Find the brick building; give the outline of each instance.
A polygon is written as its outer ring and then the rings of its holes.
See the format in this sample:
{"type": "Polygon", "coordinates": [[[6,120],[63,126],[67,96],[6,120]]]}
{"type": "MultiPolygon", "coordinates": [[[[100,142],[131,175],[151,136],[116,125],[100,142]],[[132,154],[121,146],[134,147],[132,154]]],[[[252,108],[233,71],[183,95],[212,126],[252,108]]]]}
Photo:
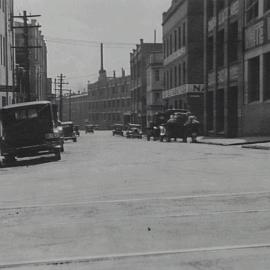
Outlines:
{"type": "MultiPolygon", "coordinates": [[[[266,0],[246,0],[245,7],[245,23],[244,58],[244,84],[242,119],[242,123],[240,131],[243,135],[270,135],[270,78],[270,1],[266,0]]],[[[241,3],[241,7],[243,7],[242,0],[241,3]]]]}
{"type": "Polygon", "coordinates": [[[14,40],[13,31],[11,27],[11,17],[13,13],[13,0],[2,0],[0,3],[0,107],[10,104],[14,101],[13,97],[14,79],[14,68],[15,58],[14,51],[12,48],[14,40]]]}
{"type": "Polygon", "coordinates": [[[204,90],[203,77],[203,7],[203,1],[191,0],[173,0],[169,9],[163,13],[163,42],[164,46],[163,50],[164,56],[164,73],[165,81],[164,83],[165,89],[163,93],[163,98],[165,101],[165,108],[182,108],[191,110],[195,114],[203,121],[203,94],[204,90]]]}
{"type": "Polygon", "coordinates": [[[162,52],[158,52],[150,55],[148,59],[147,70],[147,92],[146,101],[147,119],[147,123],[148,125],[150,121],[153,121],[153,117],[155,113],[163,111],[163,105],[162,94],[164,87],[164,82],[163,77],[164,79],[163,68],[163,54],[162,52]]]}
{"type": "Polygon", "coordinates": [[[63,98],[63,121],[73,121],[75,125],[79,125],[82,129],[84,126],[88,121],[88,110],[89,102],[88,95],[87,91],[82,93],[74,94],[68,95],[70,94],[65,94],[63,98]]]}
{"type": "Polygon", "coordinates": [[[115,76],[111,77],[103,76],[105,77],[100,77],[98,81],[94,83],[88,85],[89,105],[89,123],[96,124],[105,129],[111,128],[113,124],[118,123],[127,124],[130,120],[130,76],[125,75],[124,71],[122,71],[122,77],[117,77],[115,76]]]}
{"type": "Polygon", "coordinates": [[[243,22],[244,1],[234,0],[204,0],[204,10],[205,16],[204,29],[205,37],[204,41],[205,55],[204,67],[205,73],[204,77],[205,85],[205,134],[224,135],[227,137],[233,137],[240,134],[243,99],[243,76],[244,72],[243,61],[243,32],[244,20],[243,22]]]}
{"type": "MultiPolygon", "coordinates": [[[[44,100],[48,99],[48,88],[47,73],[47,46],[44,37],[38,27],[33,27],[38,25],[35,19],[30,21],[29,26],[33,26],[28,29],[29,36],[28,40],[29,46],[40,46],[40,48],[35,48],[29,49],[29,70],[30,84],[29,89],[21,88],[18,97],[18,101],[33,100],[44,100]]],[[[25,53],[21,48],[16,48],[16,61],[17,65],[25,71],[28,67],[27,66],[27,61],[25,53]]],[[[23,28],[15,28],[15,39],[17,47],[24,47],[24,32],[23,28]]],[[[15,22],[15,26],[23,26],[23,23],[19,22],[15,22]]],[[[25,82],[28,78],[22,78],[23,84],[27,85],[25,82]]],[[[24,71],[24,76],[27,74],[24,71]]]]}
{"type": "Polygon", "coordinates": [[[162,43],[144,43],[141,38],[140,42],[133,51],[130,55],[130,62],[131,84],[131,120],[133,123],[137,123],[141,124],[144,129],[146,127],[147,111],[146,101],[147,91],[147,70],[148,60],[151,54],[158,53],[162,52],[162,43]]]}

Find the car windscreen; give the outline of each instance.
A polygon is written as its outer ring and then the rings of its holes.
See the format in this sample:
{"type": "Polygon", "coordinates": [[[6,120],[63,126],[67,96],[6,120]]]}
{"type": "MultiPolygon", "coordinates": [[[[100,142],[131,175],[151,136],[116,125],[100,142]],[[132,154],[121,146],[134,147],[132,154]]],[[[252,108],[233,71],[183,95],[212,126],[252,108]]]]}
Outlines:
{"type": "Polygon", "coordinates": [[[51,123],[52,119],[51,118],[51,113],[50,106],[46,104],[46,105],[39,106],[23,107],[14,108],[6,110],[3,110],[2,116],[3,126],[6,127],[11,127],[28,122],[37,122],[45,124],[46,123],[51,123]]]}

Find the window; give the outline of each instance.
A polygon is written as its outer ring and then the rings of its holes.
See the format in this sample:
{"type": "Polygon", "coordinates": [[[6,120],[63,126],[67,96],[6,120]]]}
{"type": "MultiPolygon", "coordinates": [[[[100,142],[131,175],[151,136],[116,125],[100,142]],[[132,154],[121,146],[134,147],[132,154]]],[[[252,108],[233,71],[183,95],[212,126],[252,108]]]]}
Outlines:
{"type": "Polygon", "coordinates": [[[181,78],[182,78],[181,74],[182,76],[181,71],[181,64],[179,64],[178,67],[178,85],[180,86],[182,82],[181,78]]]}
{"type": "Polygon", "coordinates": [[[177,78],[177,74],[178,76],[177,71],[177,66],[175,66],[174,69],[174,87],[177,87],[177,80],[178,82],[177,78]]]}
{"type": "Polygon", "coordinates": [[[270,98],[270,75],[269,77],[270,69],[270,53],[265,53],[267,54],[264,54],[264,85],[264,100],[269,100],[270,98]]]}
{"type": "Polygon", "coordinates": [[[177,36],[177,30],[175,30],[174,33],[174,51],[178,50],[177,49],[177,41],[178,43],[177,36]]]}
{"type": "Polygon", "coordinates": [[[264,10],[266,11],[270,9],[270,0],[264,0],[264,10]]]}
{"type": "Polygon", "coordinates": [[[234,23],[229,25],[229,41],[228,46],[229,46],[228,50],[228,54],[229,60],[230,63],[237,60],[238,58],[238,23],[236,22],[234,23]]]}
{"type": "Polygon", "coordinates": [[[172,33],[170,36],[170,52],[169,52],[171,56],[172,52],[172,33]]]}
{"type": "Polygon", "coordinates": [[[183,66],[183,84],[186,84],[186,64],[184,61],[183,66]]]}
{"type": "Polygon", "coordinates": [[[160,74],[159,70],[155,70],[155,81],[159,81],[160,79],[160,74]]]}
{"type": "Polygon", "coordinates": [[[161,97],[160,93],[154,93],[154,102],[156,103],[160,101],[160,97],[161,97]]]}
{"type": "Polygon", "coordinates": [[[224,30],[220,31],[219,31],[217,35],[217,66],[220,67],[224,66],[224,30]]]}
{"type": "Polygon", "coordinates": [[[213,37],[209,37],[208,39],[207,50],[207,65],[208,71],[214,70],[213,69],[213,57],[214,51],[213,53],[214,48],[213,43],[213,37]]]}
{"type": "Polygon", "coordinates": [[[258,101],[259,99],[259,94],[260,82],[259,78],[260,68],[260,62],[259,57],[256,57],[249,60],[248,61],[248,102],[258,101]]]}
{"type": "Polygon", "coordinates": [[[214,13],[214,5],[213,0],[208,0],[207,7],[208,19],[212,18],[214,13]]]}
{"type": "Polygon", "coordinates": [[[258,17],[258,0],[246,0],[246,21],[247,23],[253,20],[258,17]]]}
{"type": "Polygon", "coordinates": [[[186,25],[187,24],[183,23],[183,46],[186,46],[186,25]]]}
{"type": "Polygon", "coordinates": [[[179,27],[178,30],[178,48],[180,49],[182,45],[181,42],[181,34],[182,36],[181,31],[181,27],[179,27]]]}

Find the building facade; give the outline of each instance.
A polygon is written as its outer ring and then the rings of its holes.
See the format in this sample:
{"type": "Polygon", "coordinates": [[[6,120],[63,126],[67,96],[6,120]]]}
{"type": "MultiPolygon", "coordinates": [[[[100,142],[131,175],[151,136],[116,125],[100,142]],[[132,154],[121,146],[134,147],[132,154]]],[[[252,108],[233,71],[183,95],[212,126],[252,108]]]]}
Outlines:
{"type": "Polygon", "coordinates": [[[173,0],[169,9],[163,13],[163,20],[162,24],[163,28],[163,35],[164,73],[164,85],[165,89],[163,93],[163,98],[165,102],[165,108],[184,109],[189,109],[200,118],[200,121],[203,122],[203,98],[204,92],[203,69],[203,15],[203,1],[191,0],[173,0]]]}
{"type": "MultiPolygon", "coordinates": [[[[84,93],[72,94],[67,94],[63,96],[63,121],[73,121],[75,125],[79,125],[82,129],[84,126],[88,121],[88,109],[89,103],[88,94],[89,93],[85,92],[84,93]]],[[[59,98],[58,100],[58,107],[59,105],[59,98]]]]}
{"type": "Polygon", "coordinates": [[[205,16],[204,27],[204,48],[205,62],[204,60],[205,101],[205,134],[222,135],[229,137],[233,137],[241,135],[243,96],[243,75],[245,71],[243,64],[243,56],[244,52],[243,45],[243,32],[244,22],[243,18],[244,6],[244,1],[234,0],[204,0],[204,12],[205,16]]]}
{"type": "Polygon", "coordinates": [[[14,82],[14,62],[15,64],[14,50],[12,47],[14,43],[14,37],[11,22],[12,22],[13,8],[13,0],[2,0],[0,3],[0,107],[10,104],[14,102],[13,96],[14,82]]]}
{"type": "Polygon", "coordinates": [[[245,20],[244,35],[245,36],[244,43],[244,65],[243,96],[242,123],[240,132],[244,135],[270,135],[270,75],[270,1],[266,0],[247,0],[241,5],[245,4],[244,15],[245,20]]]}
{"type": "Polygon", "coordinates": [[[106,73],[105,76],[100,76],[98,81],[94,83],[88,85],[89,105],[89,122],[98,125],[102,128],[107,129],[111,128],[113,124],[118,123],[122,124],[126,124],[130,122],[130,76],[126,76],[124,70],[122,70],[122,76],[120,77],[112,76],[114,77],[107,77],[106,73]]]}
{"type": "Polygon", "coordinates": [[[150,55],[148,59],[147,72],[147,93],[146,100],[147,120],[147,124],[148,126],[149,122],[153,121],[153,116],[158,112],[164,111],[163,110],[163,105],[162,94],[164,87],[164,82],[163,77],[164,79],[163,68],[163,54],[162,52],[158,52],[150,55]]]}
{"type": "MultiPolygon", "coordinates": [[[[32,19],[28,26],[28,44],[30,48],[28,50],[28,58],[24,48],[25,44],[25,37],[24,28],[15,28],[16,52],[16,59],[18,75],[19,82],[17,84],[19,88],[18,91],[18,101],[27,101],[44,100],[48,99],[48,87],[51,88],[48,84],[47,75],[47,46],[44,37],[38,27],[37,21],[32,19]],[[28,78],[27,71],[29,68],[29,87],[28,84],[28,78]]],[[[23,27],[23,23],[15,22],[15,26],[19,27],[23,27]]]]}
{"type": "Polygon", "coordinates": [[[151,54],[158,53],[162,52],[162,43],[144,43],[141,38],[140,42],[133,51],[130,55],[130,63],[131,85],[131,122],[141,124],[144,129],[146,127],[147,117],[147,106],[146,102],[147,90],[147,70],[148,60],[151,54]]]}

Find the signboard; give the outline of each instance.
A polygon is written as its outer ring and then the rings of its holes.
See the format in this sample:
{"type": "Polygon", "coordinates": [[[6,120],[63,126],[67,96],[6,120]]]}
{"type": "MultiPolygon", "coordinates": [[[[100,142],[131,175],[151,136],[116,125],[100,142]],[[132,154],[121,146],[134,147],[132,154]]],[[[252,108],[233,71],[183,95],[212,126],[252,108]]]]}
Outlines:
{"type": "Polygon", "coordinates": [[[238,14],[239,12],[239,1],[238,0],[234,2],[233,2],[230,7],[230,15],[233,16],[238,14]]]}
{"type": "Polygon", "coordinates": [[[257,23],[249,27],[246,31],[246,37],[245,44],[245,48],[248,49],[254,48],[263,44],[264,42],[264,20],[262,20],[257,23]]]}
{"type": "Polygon", "coordinates": [[[163,99],[168,98],[185,94],[190,93],[195,93],[204,92],[204,85],[202,84],[186,84],[178,87],[174,88],[164,91],[162,95],[163,97],[163,99]]]}
{"type": "Polygon", "coordinates": [[[13,91],[13,87],[12,86],[0,85],[0,92],[8,92],[6,91],[11,92],[13,91]]]}
{"type": "Polygon", "coordinates": [[[183,47],[181,48],[169,56],[164,60],[164,65],[167,65],[178,58],[181,57],[186,54],[186,49],[187,48],[183,47]]]}

